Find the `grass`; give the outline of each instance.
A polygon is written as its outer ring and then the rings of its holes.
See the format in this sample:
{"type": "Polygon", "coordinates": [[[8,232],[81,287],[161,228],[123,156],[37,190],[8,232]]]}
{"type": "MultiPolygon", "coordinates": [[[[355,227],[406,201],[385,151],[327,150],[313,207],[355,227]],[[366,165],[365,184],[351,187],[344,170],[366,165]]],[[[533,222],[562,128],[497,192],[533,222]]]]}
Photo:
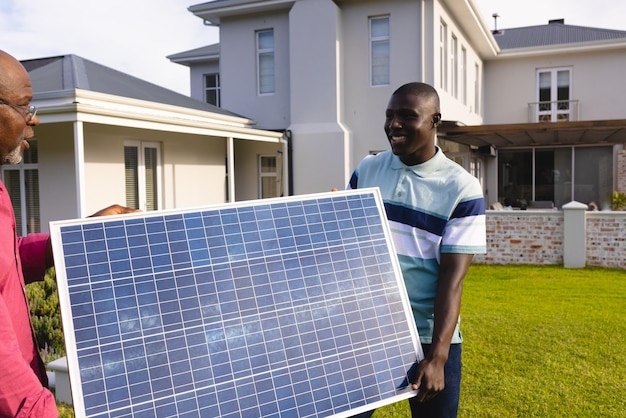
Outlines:
{"type": "MultiPolygon", "coordinates": [[[[464,339],[464,373],[459,417],[623,417],[626,410],[626,308],[626,271],[596,268],[566,269],[559,267],[472,265],[465,282],[462,310],[462,327],[464,339]]],[[[398,418],[411,416],[407,405],[391,405],[376,411],[375,418],[398,418]]]]}
{"type": "MultiPolygon", "coordinates": [[[[556,266],[510,266],[472,265],[465,282],[462,311],[462,327],[464,339],[464,373],[459,417],[622,417],[626,408],[626,307],[626,271],[600,268],[566,269],[556,266]]],[[[410,417],[407,400],[378,409],[373,418],[397,418],[410,417]]],[[[73,416],[70,406],[59,409],[61,418],[73,416]]]]}

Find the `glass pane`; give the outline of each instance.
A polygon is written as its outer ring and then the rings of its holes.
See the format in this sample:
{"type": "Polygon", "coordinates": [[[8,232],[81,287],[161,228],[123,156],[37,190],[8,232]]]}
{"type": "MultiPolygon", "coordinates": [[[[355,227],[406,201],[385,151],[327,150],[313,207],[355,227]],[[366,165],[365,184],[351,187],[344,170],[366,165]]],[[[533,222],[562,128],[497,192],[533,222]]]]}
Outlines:
{"type": "Polygon", "coordinates": [[[259,50],[268,49],[273,49],[274,47],[274,36],[273,31],[263,31],[257,33],[258,37],[258,46],[259,50]]]}
{"type": "Polygon", "coordinates": [[[23,224],[21,206],[22,200],[20,182],[20,170],[14,170],[4,169],[4,182],[12,204],[16,222],[16,231],[17,235],[24,235],[23,230],[23,224]]]}
{"type": "Polygon", "coordinates": [[[266,177],[262,177],[261,182],[262,180],[262,189],[261,193],[263,198],[267,198],[278,197],[276,177],[274,176],[268,176],[266,177]]]}
{"type": "Polygon", "coordinates": [[[569,83],[570,74],[569,70],[562,70],[557,72],[557,85],[559,88],[564,87],[568,87],[569,89],[570,81],[569,83]]]}
{"type": "Polygon", "coordinates": [[[27,233],[36,233],[41,231],[40,224],[40,215],[39,192],[38,170],[28,169],[24,171],[25,183],[25,197],[27,228],[27,233]]]}
{"type": "Polygon", "coordinates": [[[158,210],[158,195],[157,172],[157,148],[145,148],[144,150],[145,177],[146,181],[146,210],[158,210]]]}
{"type": "Polygon", "coordinates": [[[389,37],[389,18],[385,17],[386,18],[377,18],[371,19],[371,35],[373,38],[378,37],[389,37]]]}
{"type": "Polygon", "coordinates": [[[384,85],[389,84],[389,41],[374,41],[372,44],[372,85],[384,85]]]}
{"type": "Polygon", "coordinates": [[[135,209],[139,209],[138,173],[138,147],[128,147],[124,147],[125,167],[126,200],[126,206],[135,209]]]}
{"type": "Polygon", "coordinates": [[[261,172],[264,173],[276,173],[276,157],[272,157],[264,156],[262,157],[261,158],[261,172]]]}
{"type": "Polygon", "coordinates": [[[269,53],[263,53],[259,55],[259,91],[261,94],[274,92],[274,56],[273,52],[269,53]]]}
{"type": "Polygon", "coordinates": [[[591,201],[596,202],[600,209],[609,209],[610,207],[613,178],[613,169],[612,148],[608,146],[606,147],[587,147],[575,149],[574,194],[573,199],[579,202],[587,204],[591,201]]]}
{"type": "Polygon", "coordinates": [[[500,150],[498,160],[498,197],[501,203],[512,206],[519,207],[524,203],[528,204],[532,198],[532,150],[500,150]]]}
{"type": "MultiPolygon", "coordinates": [[[[557,86],[557,100],[570,100],[569,89],[569,70],[561,70],[563,71],[558,71],[556,76],[557,80],[556,84],[557,86]]],[[[565,103],[568,105],[569,109],[569,103],[565,103]]]]}
{"type": "Polygon", "coordinates": [[[217,85],[217,79],[216,74],[206,74],[205,77],[205,87],[209,88],[210,87],[216,87],[217,85]]]}
{"type": "Polygon", "coordinates": [[[206,103],[216,106],[218,105],[217,100],[217,91],[215,90],[207,90],[206,93],[206,97],[205,99],[206,103]]]}
{"type": "Polygon", "coordinates": [[[561,207],[562,205],[571,201],[572,180],[571,169],[572,150],[569,148],[545,149],[539,149],[535,151],[535,200],[540,201],[552,201],[556,207],[561,207]]]}

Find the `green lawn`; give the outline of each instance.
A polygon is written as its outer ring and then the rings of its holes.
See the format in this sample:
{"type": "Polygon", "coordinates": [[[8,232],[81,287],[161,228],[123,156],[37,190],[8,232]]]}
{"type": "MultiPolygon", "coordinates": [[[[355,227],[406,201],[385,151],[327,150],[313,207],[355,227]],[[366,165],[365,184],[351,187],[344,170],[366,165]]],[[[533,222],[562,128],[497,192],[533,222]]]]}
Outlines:
{"type": "MultiPolygon", "coordinates": [[[[462,328],[464,339],[464,371],[459,417],[626,417],[626,271],[595,268],[569,269],[557,267],[473,265],[465,281],[462,311],[462,328]]],[[[408,405],[404,404],[386,407],[376,412],[375,418],[409,417],[408,405]]]]}
{"type": "MultiPolygon", "coordinates": [[[[626,417],[626,271],[596,268],[567,269],[557,267],[472,265],[465,282],[462,311],[462,328],[464,339],[464,371],[460,417],[626,417]]],[[[376,410],[374,418],[391,418],[410,417],[407,401],[376,410]]],[[[71,409],[65,408],[60,416],[71,417],[71,409]]]]}

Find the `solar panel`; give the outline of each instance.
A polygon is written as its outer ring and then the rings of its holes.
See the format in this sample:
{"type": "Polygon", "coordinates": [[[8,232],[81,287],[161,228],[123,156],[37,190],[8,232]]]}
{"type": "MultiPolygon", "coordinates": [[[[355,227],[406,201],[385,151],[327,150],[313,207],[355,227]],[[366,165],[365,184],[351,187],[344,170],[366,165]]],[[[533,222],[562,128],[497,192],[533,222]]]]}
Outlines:
{"type": "Polygon", "coordinates": [[[304,417],[349,416],[415,395],[407,383],[407,370],[423,355],[390,236],[378,189],[362,189],[237,203],[193,209],[151,212],[50,223],[74,409],[78,417],[304,417]]]}

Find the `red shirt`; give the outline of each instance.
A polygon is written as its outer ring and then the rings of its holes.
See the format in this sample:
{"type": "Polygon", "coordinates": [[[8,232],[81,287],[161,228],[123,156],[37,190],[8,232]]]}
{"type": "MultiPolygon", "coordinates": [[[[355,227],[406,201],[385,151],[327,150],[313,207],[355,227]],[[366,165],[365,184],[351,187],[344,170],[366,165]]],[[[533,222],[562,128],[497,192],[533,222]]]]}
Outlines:
{"type": "Polygon", "coordinates": [[[43,279],[46,269],[45,262],[48,234],[31,234],[23,238],[17,237],[15,220],[10,198],[4,185],[0,181],[0,417],[31,417],[46,418],[58,416],[55,399],[51,392],[47,389],[47,378],[44,365],[39,353],[30,318],[28,303],[26,296],[25,284],[43,279]]]}

